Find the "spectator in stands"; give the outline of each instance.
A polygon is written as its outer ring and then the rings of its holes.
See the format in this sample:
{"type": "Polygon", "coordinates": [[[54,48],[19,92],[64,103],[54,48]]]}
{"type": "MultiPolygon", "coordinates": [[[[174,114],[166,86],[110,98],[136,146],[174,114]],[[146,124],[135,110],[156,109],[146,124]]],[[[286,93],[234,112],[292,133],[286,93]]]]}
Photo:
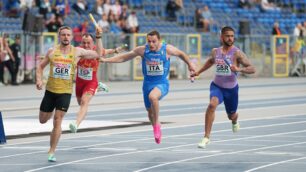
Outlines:
{"type": "Polygon", "coordinates": [[[45,20],[46,18],[47,20],[47,14],[51,12],[51,5],[49,0],[37,0],[36,2],[36,6],[37,5],[39,9],[39,13],[43,15],[45,20]]]}
{"type": "Polygon", "coordinates": [[[27,8],[31,9],[31,8],[36,6],[36,4],[34,0],[20,0],[20,6],[22,9],[27,8]]]}
{"type": "Polygon", "coordinates": [[[176,13],[180,8],[178,5],[179,4],[176,4],[175,0],[168,0],[168,2],[166,6],[167,20],[172,21],[176,21],[177,18],[176,13]]]}
{"type": "Polygon", "coordinates": [[[122,7],[122,11],[120,15],[119,19],[122,19],[127,20],[128,16],[129,16],[128,7],[127,5],[123,5],[122,7]]]}
{"type": "Polygon", "coordinates": [[[207,5],[205,5],[202,12],[203,24],[203,31],[205,32],[209,32],[210,30],[210,26],[213,22],[212,14],[211,13],[207,5]]]}
{"type": "Polygon", "coordinates": [[[297,37],[297,40],[296,38],[292,51],[293,49],[293,52],[295,55],[301,53],[303,48],[306,46],[305,42],[302,36],[301,35],[297,37]]]}
{"type": "Polygon", "coordinates": [[[202,16],[202,12],[201,8],[197,8],[195,12],[195,16],[196,28],[197,29],[200,31],[203,31],[204,21],[203,17],[202,16]]]}
{"type": "Polygon", "coordinates": [[[267,11],[275,10],[279,11],[281,9],[275,5],[275,4],[270,2],[267,0],[261,0],[261,6],[262,10],[267,11]]]}
{"type": "MultiPolygon", "coordinates": [[[[18,77],[19,67],[21,63],[21,47],[20,42],[21,44],[20,35],[16,35],[15,37],[15,41],[10,47],[11,50],[14,57],[15,57],[15,61],[11,60],[12,63],[14,68],[14,75],[18,77]]],[[[17,77],[15,77],[16,79],[12,81],[13,86],[14,85],[18,85],[17,81],[17,77]]]]}
{"type": "Polygon", "coordinates": [[[303,27],[301,23],[298,23],[295,27],[293,31],[293,36],[297,38],[298,37],[303,37],[303,27]]]}
{"type": "Polygon", "coordinates": [[[5,16],[10,17],[16,17],[16,18],[20,16],[21,9],[20,6],[20,1],[18,0],[6,0],[8,1],[4,1],[4,12],[5,16]]]}
{"type": "Polygon", "coordinates": [[[112,22],[110,26],[110,32],[115,34],[118,35],[122,35],[123,33],[123,32],[121,28],[121,21],[119,20],[115,21],[117,22],[112,22]]]}
{"type": "Polygon", "coordinates": [[[126,20],[122,18],[118,19],[121,21],[121,26],[120,26],[123,32],[125,33],[129,33],[129,29],[127,24],[127,20],[126,20]]]}
{"type": "Polygon", "coordinates": [[[83,15],[81,14],[86,14],[87,12],[88,7],[86,1],[84,0],[77,0],[77,2],[72,5],[72,7],[78,14],[83,15]]]}
{"type": "Polygon", "coordinates": [[[238,7],[242,8],[247,9],[251,8],[251,3],[249,1],[251,0],[239,0],[238,7]]]}
{"type": "Polygon", "coordinates": [[[6,34],[4,34],[2,38],[0,40],[1,41],[0,46],[0,80],[1,86],[4,82],[4,77],[3,79],[4,71],[4,67],[6,67],[8,69],[11,76],[11,80],[12,85],[17,85],[16,80],[16,75],[14,71],[13,63],[11,62],[15,62],[15,58],[13,55],[11,50],[9,46],[8,39],[8,35],[6,34]]]}
{"type": "Polygon", "coordinates": [[[102,16],[103,12],[104,14],[103,9],[103,5],[104,1],[102,0],[96,0],[95,6],[94,7],[92,11],[92,13],[97,15],[102,16]]]}
{"type": "Polygon", "coordinates": [[[302,37],[305,38],[306,38],[306,21],[303,22],[302,33],[302,37]]]}
{"type": "Polygon", "coordinates": [[[67,13],[69,6],[68,0],[53,0],[52,2],[51,9],[52,7],[52,12],[63,17],[64,17],[68,14],[67,13]]]}
{"type": "Polygon", "coordinates": [[[45,25],[49,33],[50,32],[57,32],[60,27],[63,26],[64,23],[62,17],[63,16],[52,14],[50,18],[50,19],[45,22],[45,25]]]}
{"type": "Polygon", "coordinates": [[[135,11],[132,11],[130,15],[128,16],[127,23],[130,33],[137,33],[139,30],[139,25],[137,16],[135,11]]]}
{"type": "Polygon", "coordinates": [[[108,21],[107,16],[106,14],[103,14],[101,19],[98,21],[98,25],[102,28],[103,32],[106,33],[110,31],[110,25],[108,21]]]}
{"type": "Polygon", "coordinates": [[[108,21],[110,24],[117,21],[118,19],[115,15],[111,9],[108,14],[108,21]]]}
{"type": "Polygon", "coordinates": [[[110,0],[106,0],[103,6],[104,13],[107,15],[109,15],[110,12],[112,7],[111,4],[110,0]]]}
{"type": "Polygon", "coordinates": [[[112,8],[111,8],[117,19],[118,18],[119,18],[120,15],[122,11],[122,6],[121,8],[120,1],[118,0],[116,0],[115,4],[112,5],[112,8]]]}
{"type": "Polygon", "coordinates": [[[182,9],[184,7],[183,2],[183,0],[175,0],[176,4],[178,5],[179,9],[182,9]]]}
{"type": "Polygon", "coordinates": [[[272,30],[272,35],[281,35],[281,31],[279,27],[279,23],[277,22],[275,22],[272,30]]]}
{"type": "Polygon", "coordinates": [[[81,43],[82,37],[82,35],[88,32],[88,28],[89,22],[90,21],[86,20],[84,21],[78,26],[74,28],[73,29],[74,40],[75,46],[77,46],[81,43]]]}

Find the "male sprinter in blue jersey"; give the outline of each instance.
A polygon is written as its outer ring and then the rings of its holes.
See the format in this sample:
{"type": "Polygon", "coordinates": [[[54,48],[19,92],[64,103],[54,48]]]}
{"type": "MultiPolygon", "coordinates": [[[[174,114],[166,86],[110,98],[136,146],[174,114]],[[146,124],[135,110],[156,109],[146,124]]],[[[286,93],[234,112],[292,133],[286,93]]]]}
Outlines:
{"type": "Polygon", "coordinates": [[[144,77],[143,86],[143,94],[144,102],[148,115],[150,121],[153,127],[154,136],[157,144],[160,144],[161,140],[161,125],[159,121],[159,102],[168,92],[169,86],[169,82],[167,77],[169,73],[170,65],[170,56],[176,56],[183,60],[188,66],[190,73],[192,73],[195,71],[192,64],[189,59],[187,55],[182,51],[171,45],[167,45],[166,43],[162,43],[159,32],[157,31],[152,31],[147,34],[147,45],[139,46],[129,52],[109,58],[105,59],[101,59],[102,62],[109,63],[119,63],[127,61],[132,59],[140,55],[142,59],[142,72],[144,77]]]}

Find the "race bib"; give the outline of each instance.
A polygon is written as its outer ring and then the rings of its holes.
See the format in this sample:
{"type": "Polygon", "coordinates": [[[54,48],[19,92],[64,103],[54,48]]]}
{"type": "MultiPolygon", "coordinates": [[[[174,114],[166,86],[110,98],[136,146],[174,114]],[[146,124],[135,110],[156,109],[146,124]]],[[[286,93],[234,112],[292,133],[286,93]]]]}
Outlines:
{"type": "Polygon", "coordinates": [[[71,74],[72,64],[55,64],[53,67],[53,78],[57,78],[67,80],[71,79],[71,75],[70,77],[71,74]]]}
{"type": "Polygon", "coordinates": [[[163,62],[161,61],[147,61],[146,63],[147,75],[152,76],[156,76],[165,74],[164,73],[163,62]]]}
{"type": "Polygon", "coordinates": [[[231,71],[230,66],[226,64],[223,60],[218,60],[216,64],[216,75],[223,76],[229,76],[231,75],[231,71]]]}
{"type": "Polygon", "coordinates": [[[92,80],[93,78],[93,68],[86,68],[78,67],[78,77],[84,80],[92,80]]]}

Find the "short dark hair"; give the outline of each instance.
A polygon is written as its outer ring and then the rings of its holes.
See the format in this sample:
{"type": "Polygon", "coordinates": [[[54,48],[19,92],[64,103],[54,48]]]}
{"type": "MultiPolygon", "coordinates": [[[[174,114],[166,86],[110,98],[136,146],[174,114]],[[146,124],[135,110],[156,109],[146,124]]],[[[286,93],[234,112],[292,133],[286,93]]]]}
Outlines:
{"type": "Polygon", "coordinates": [[[160,35],[158,31],[154,30],[150,31],[147,35],[148,38],[148,36],[152,36],[156,35],[158,39],[160,39],[160,35]]]}
{"type": "Polygon", "coordinates": [[[226,26],[221,29],[221,34],[223,34],[228,31],[232,31],[235,32],[233,28],[229,26],[226,26]]]}
{"type": "Polygon", "coordinates": [[[94,40],[95,40],[92,34],[88,33],[84,33],[83,35],[82,33],[82,37],[87,37],[85,38],[90,37],[91,37],[93,41],[94,40]]]}

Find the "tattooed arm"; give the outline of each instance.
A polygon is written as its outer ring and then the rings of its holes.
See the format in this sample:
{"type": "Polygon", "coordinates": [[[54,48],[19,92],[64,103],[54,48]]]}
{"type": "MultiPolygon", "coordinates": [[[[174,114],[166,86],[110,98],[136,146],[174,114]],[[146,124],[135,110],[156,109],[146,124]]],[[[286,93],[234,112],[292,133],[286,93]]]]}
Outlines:
{"type": "Polygon", "coordinates": [[[237,51],[235,54],[236,62],[237,65],[235,65],[231,66],[231,70],[234,71],[235,71],[247,74],[251,74],[255,73],[255,68],[250,62],[246,55],[246,54],[241,51],[237,51]],[[242,67],[237,67],[240,66],[241,63],[242,67]]]}

